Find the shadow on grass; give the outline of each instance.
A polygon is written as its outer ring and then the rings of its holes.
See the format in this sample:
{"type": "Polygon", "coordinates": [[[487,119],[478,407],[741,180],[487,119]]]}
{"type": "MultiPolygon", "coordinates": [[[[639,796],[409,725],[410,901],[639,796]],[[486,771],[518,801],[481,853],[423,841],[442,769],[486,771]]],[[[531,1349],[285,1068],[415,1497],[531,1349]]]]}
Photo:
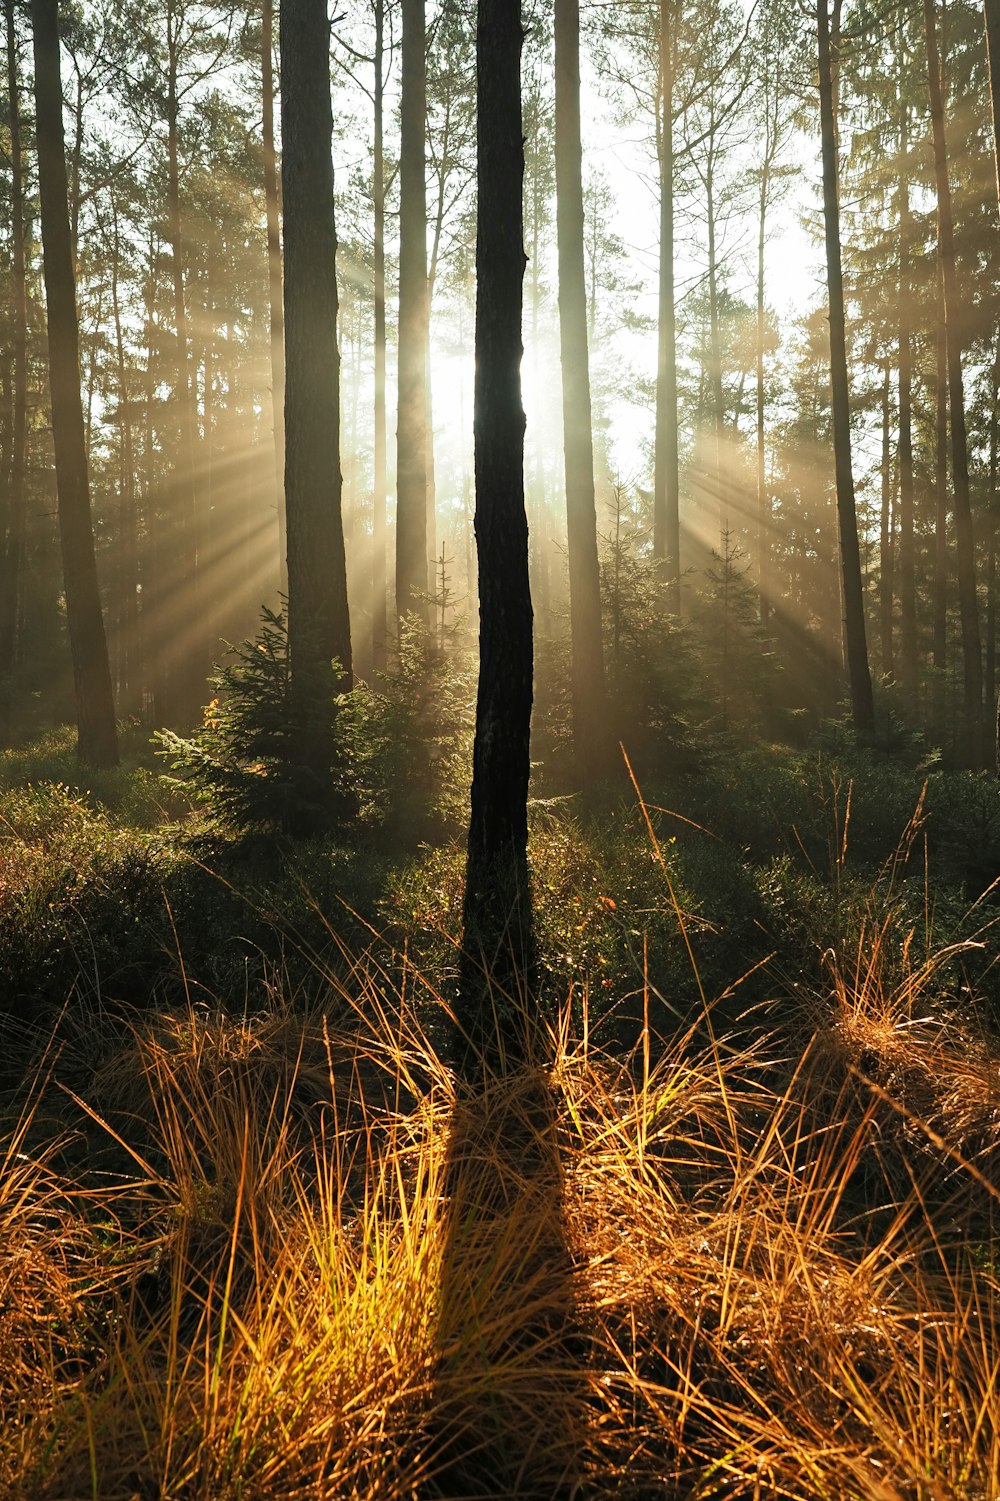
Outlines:
{"type": "Polygon", "coordinates": [[[578,1495],[586,1450],[587,1408],[581,1336],[574,1292],[574,1273],[566,1227],[556,1094],[539,1025],[527,1026],[528,1044],[506,1055],[503,1069],[490,1068],[487,1056],[478,1071],[464,1059],[454,1106],[444,1174],[445,1200],[437,1333],[438,1353],[433,1398],[434,1496],[453,1498],[493,1497],[554,1498],[578,1495]]]}

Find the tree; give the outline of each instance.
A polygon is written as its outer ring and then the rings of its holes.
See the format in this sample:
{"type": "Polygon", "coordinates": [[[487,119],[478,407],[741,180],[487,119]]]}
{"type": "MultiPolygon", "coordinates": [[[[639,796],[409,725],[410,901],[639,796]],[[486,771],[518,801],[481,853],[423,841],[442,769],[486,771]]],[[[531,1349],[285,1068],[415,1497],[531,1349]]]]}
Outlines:
{"type": "Polygon", "coordinates": [[[874,725],[874,708],[866,638],[860,554],[851,449],[850,412],[840,234],[839,184],[833,48],[839,41],[840,0],[834,0],[832,37],[829,0],[816,0],[824,220],[829,304],[833,435],[837,491],[837,506],[843,588],[846,656],[854,726],[861,733],[869,733],[874,725]]]}
{"type": "Polygon", "coordinates": [[[329,64],[329,32],[325,0],[279,0],[283,224],[283,293],[286,361],[285,402],[285,481],[288,558],[288,644],[293,708],[302,726],[301,762],[315,777],[319,804],[324,804],[332,756],[332,721],[334,692],[352,686],[352,659],[341,501],[339,394],[337,254],[331,149],[332,123],[329,64]]]}
{"type": "Polygon", "coordinates": [[[934,149],[939,261],[941,270],[950,427],[958,583],[963,659],[965,740],[966,760],[977,768],[983,761],[982,727],[982,662],[976,586],[973,530],[969,486],[968,449],[959,325],[959,291],[956,264],[943,97],[934,0],[924,0],[923,4],[934,149]]]}
{"type": "Polygon", "coordinates": [[[579,0],[555,0],[555,144],[559,281],[559,310],[570,602],[572,703],[574,744],[578,773],[585,784],[606,766],[607,712],[601,632],[601,607],[596,514],[584,255],[584,222],[580,109],[579,0]]]}
{"type": "Polygon", "coordinates": [[[66,611],[75,686],[79,759],[85,764],[102,767],[118,764],[118,745],[110,669],[98,583],[80,381],[79,340],[70,228],[62,110],[58,0],[32,0],[36,118],[44,277],[46,298],[53,438],[66,611]]]}
{"type": "Polygon", "coordinates": [[[274,130],[273,30],[273,0],[263,0],[261,39],[262,117],[262,147],[266,212],[271,393],[278,529],[279,565],[283,590],[287,586],[284,487],[284,342],[278,180],[274,130]]]}
{"type": "Polygon", "coordinates": [[[530,985],[533,951],[527,853],[527,800],[532,689],[532,612],[528,573],[528,538],[524,499],[523,459],[525,426],[520,377],[523,280],[522,199],[524,164],[520,92],[521,14],[519,0],[480,0],[477,24],[478,187],[475,416],[476,536],[479,560],[480,661],[464,912],[465,966],[460,1020],[467,1037],[496,1059],[498,1049],[516,1055],[521,1038],[512,1015],[500,1020],[500,1035],[491,1042],[488,1010],[530,985]],[[495,983],[492,991],[484,983],[484,967],[495,983]]]}
{"type": "Polygon", "coordinates": [[[0,620],[0,676],[11,673],[15,664],[20,589],[25,537],[26,421],[27,373],[27,291],[25,245],[24,172],[21,141],[21,114],[18,48],[14,0],[5,0],[7,87],[10,135],[11,193],[12,346],[13,362],[9,474],[7,480],[4,512],[0,517],[0,620]]]}
{"type": "Polygon", "coordinates": [[[399,301],[397,441],[396,604],[399,616],[411,612],[426,621],[429,587],[427,533],[427,367],[428,299],[426,252],[426,187],[425,178],[426,78],[424,0],[402,0],[399,301]]]}

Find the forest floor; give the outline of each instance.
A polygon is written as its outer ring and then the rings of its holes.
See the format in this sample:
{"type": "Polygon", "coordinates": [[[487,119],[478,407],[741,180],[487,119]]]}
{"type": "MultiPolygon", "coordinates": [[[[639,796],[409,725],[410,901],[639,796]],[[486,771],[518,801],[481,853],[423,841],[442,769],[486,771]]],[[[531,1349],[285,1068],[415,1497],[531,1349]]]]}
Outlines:
{"type": "Polygon", "coordinates": [[[1000,1497],[1000,974],[996,937],[1000,804],[996,782],[829,740],[801,750],[746,745],[682,775],[643,773],[588,800],[540,797],[531,808],[531,858],[548,1043],[543,1056],[475,1093],[458,1091],[444,1055],[455,997],[463,867],[459,820],[429,841],[419,818],[369,831],[357,844],[228,836],[212,826],[138,741],[124,769],[79,781],[67,732],[0,754],[0,1413],[0,1496],[48,1501],[180,1498],[692,1497],[967,1501],[1000,1497]]]}

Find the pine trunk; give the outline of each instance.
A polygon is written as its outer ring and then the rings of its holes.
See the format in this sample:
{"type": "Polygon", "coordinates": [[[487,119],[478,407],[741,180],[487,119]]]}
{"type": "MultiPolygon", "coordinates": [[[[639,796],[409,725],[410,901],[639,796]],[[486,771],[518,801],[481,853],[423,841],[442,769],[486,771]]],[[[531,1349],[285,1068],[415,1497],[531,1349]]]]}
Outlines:
{"type": "Polygon", "coordinates": [[[678,25],[680,0],[660,0],[658,160],[660,200],[658,302],[658,345],[655,428],[653,556],[665,561],[669,603],[679,614],[681,589],[679,495],[679,463],[674,239],[674,68],[675,46],[672,28],[678,25]]]}
{"type": "Polygon", "coordinates": [[[869,734],[874,726],[874,706],[867,648],[859,542],[851,452],[850,411],[841,251],[836,118],[834,100],[834,78],[828,0],[817,0],[817,23],[824,216],[829,308],[833,432],[843,599],[845,650],[854,724],[858,733],[869,734]]]}
{"type": "Polygon", "coordinates": [[[983,765],[983,687],[981,641],[976,594],[975,556],[970,494],[964,391],[958,323],[960,303],[955,253],[941,74],[934,0],[923,0],[937,199],[938,250],[943,286],[956,546],[956,558],[963,659],[964,713],[964,746],[962,759],[973,768],[983,765]]]}
{"type": "Polygon", "coordinates": [[[340,361],[337,340],[338,302],[327,6],[324,0],[280,0],[280,81],[282,138],[283,276],[285,347],[285,483],[288,571],[288,643],[293,707],[301,730],[301,764],[314,777],[318,809],[328,806],[334,692],[352,686],[352,660],[343,529],[339,399],[340,361]]]}
{"type": "Polygon", "coordinates": [[[385,208],[384,123],[384,58],[385,0],[375,0],[374,110],[374,171],[373,186],[374,208],[374,431],[372,609],[372,660],[376,671],[385,666],[388,629],[387,605],[386,514],[387,490],[386,345],[385,208]]]}
{"type": "Polygon", "coordinates": [[[79,759],[85,764],[104,768],[118,764],[118,744],[110,669],[98,583],[80,383],[79,338],[70,233],[64,141],[57,0],[31,0],[34,41],[36,122],[44,279],[46,297],[53,438],[66,610],[76,697],[79,759]]]}
{"type": "Polygon", "coordinates": [[[424,0],[402,0],[399,301],[398,344],[396,570],[396,605],[399,616],[410,613],[427,622],[429,586],[427,534],[427,406],[426,375],[428,328],[428,299],[426,249],[426,192],[425,175],[426,77],[424,0]]]}
{"type": "Polygon", "coordinates": [[[27,389],[27,295],[24,205],[24,175],[21,142],[20,80],[14,0],[5,0],[7,78],[10,142],[11,186],[12,379],[10,451],[5,516],[0,517],[0,542],[4,543],[0,560],[0,678],[13,672],[17,654],[20,593],[25,541],[25,493],[27,437],[26,411],[27,389]]]}
{"type": "Polygon", "coordinates": [[[262,139],[268,261],[269,335],[274,458],[280,588],[282,593],[287,592],[287,569],[284,488],[284,341],[278,177],[274,129],[273,12],[273,0],[263,0],[261,53],[263,117],[262,139]]]}
{"type": "Polygon", "coordinates": [[[579,56],[579,0],[555,0],[555,151],[558,258],[558,285],[571,632],[571,672],[574,747],[578,775],[584,786],[606,769],[608,728],[603,659],[600,584],[596,514],[583,233],[584,229],[579,56]]]}
{"type": "Polygon", "coordinates": [[[522,288],[525,260],[522,239],[523,146],[520,97],[521,11],[519,0],[480,0],[477,24],[478,190],[475,415],[476,536],[479,560],[480,660],[464,918],[465,962],[461,1018],[468,1055],[484,1054],[494,1063],[513,1060],[524,1043],[522,1026],[505,996],[522,999],[527,1014],[534,961],[527,856],[527,802],[533,658],[523,466],[525,420],[520,383],[522,288]]]}

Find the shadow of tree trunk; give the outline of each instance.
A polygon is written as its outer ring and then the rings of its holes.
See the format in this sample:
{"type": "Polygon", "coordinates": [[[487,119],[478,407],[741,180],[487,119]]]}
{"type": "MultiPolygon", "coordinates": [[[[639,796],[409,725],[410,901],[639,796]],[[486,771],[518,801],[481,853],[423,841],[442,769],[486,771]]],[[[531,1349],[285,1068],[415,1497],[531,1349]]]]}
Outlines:
{"type": "Polygon", "coordinates": [[[442,1497],[566,1498],[578,1492],[584,1445],[586,1403],[575,1315],[574,1274],[565,1226],[556,1098],[547,1069],[531,1060],[499,1077],[485,1068],[476,1087],[467,1078],[456,1099],[445,1174],[447,1202],[438,1317],[438,1363],[432,1400],[435,1479],[427,1494],[442,1497]]]}

